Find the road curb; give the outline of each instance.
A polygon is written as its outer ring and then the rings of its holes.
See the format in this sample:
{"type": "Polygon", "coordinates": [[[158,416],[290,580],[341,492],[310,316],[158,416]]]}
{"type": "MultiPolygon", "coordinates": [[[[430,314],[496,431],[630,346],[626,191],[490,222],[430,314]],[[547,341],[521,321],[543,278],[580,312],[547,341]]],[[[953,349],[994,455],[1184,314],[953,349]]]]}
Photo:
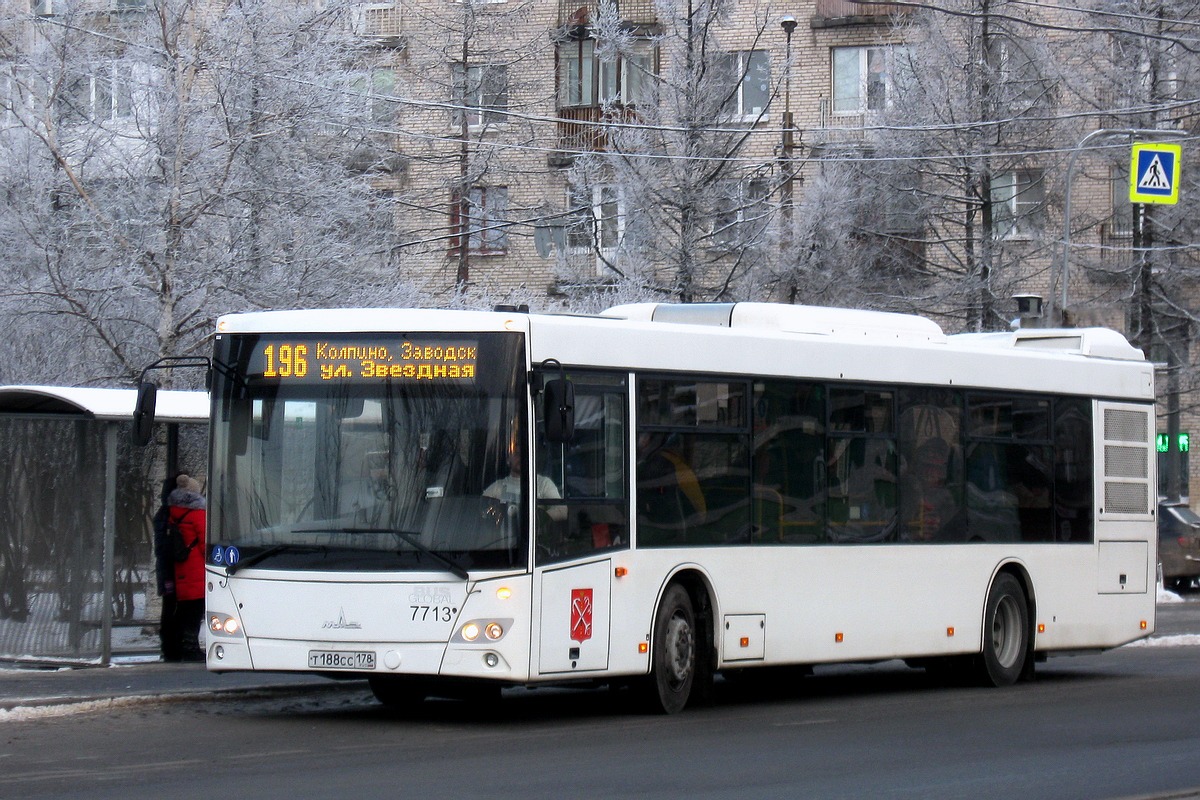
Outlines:
{"type": "Polygon", "coordinates": [[[220,698],[262,699],[287,695],[334,693],[352,689],[367,691],[366,681],[341,681],[324,684],[288,684],[239,687],[221,689],[203,688],[185,688],[136,694],[57,695],[0,699],[0,724],[11,718],[28,719],[50,717],[144,704],[161,704],[220,698]]]}

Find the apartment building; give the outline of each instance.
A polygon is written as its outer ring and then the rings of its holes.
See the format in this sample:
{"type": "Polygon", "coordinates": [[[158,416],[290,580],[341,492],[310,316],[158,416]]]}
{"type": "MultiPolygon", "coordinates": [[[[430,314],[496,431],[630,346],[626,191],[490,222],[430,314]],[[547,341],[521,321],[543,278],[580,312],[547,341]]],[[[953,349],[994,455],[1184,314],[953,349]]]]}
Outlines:
{"type": "MultiPolygon", "coordinates": [[[[1180,211],[1130,206],[1126,130],[1192,128],[1185,68],[1167,75],[1133,36],[1094,34],[1099,49],[1084,47],[1071,10],[1044,9],[1037,25],[978,28],[978,16],[942,15],[943,28],[919,21],[912,5],[831,0],[678,4],[638,0],[401,0],[359,3],[295,2],[339,19],[357,45],[339,44],[340,83],[326,85],[327,150],[370,188],[375,216],[392,230],[378,257],[362,262],[376,281],[409,283],[429,302],[476,297],[525,299],[547,307],[586,307],[588,297],[604,291],[696,300],[747,298],[802,302],[864,302],[938,314],[946,328],[1000,327],[1017,314],[1011,295],[1029,293],[1045,297],[1048,315],[1121,328],[1170,369],[1173,422],[1161,429],[1197,430],[1194,267],[1180,211]],[[938,96],[930,90],[913,127],[948,132],[936,139],[901,141],[897,85],[932,58],[931,40],[945,37],[938,96]],[[821,251],[805,222],[842,204],[857,204],[856,229],[838,240],[845,253],[821,251]],[[836,293],[899,271],[912,273],[873,295],[836,293]],[[831,292],[817,296],[798,278],[826,269],[831,292]],[[1104,70],[1114,78],[1082,89],[1077,78],[1104,70]],[[877,273],[851,271],[849,262],[877,259],[877,273]]],[[[91,71],[73,82],[61,107],[82,121],[131,124],[154,110],[143,88],[152,81],[137,58],[103,59],[104,47],[124,52],[121,36],[97,37],[91,71]]],[[[97,30],[128,29],[134,17],[160,8],[154,0],[84,0],[97,30]]],[[[5,0],[28,8],[25,46],[69,9],[65,0],[5,0]]],[[[198,16],[220,14],[220,2],[185,6],[198,16]]],[[[200,79],[220,94],[219,66],[200,79]]],[[[1190,465],[1184,469],[1184,491],[1200,478],[1190,465]]],[[[22,59],[14,52],[7,80],[16,80],[22,59]]],[[[119,135],[129,159],[138,148],[119,135]]]]}

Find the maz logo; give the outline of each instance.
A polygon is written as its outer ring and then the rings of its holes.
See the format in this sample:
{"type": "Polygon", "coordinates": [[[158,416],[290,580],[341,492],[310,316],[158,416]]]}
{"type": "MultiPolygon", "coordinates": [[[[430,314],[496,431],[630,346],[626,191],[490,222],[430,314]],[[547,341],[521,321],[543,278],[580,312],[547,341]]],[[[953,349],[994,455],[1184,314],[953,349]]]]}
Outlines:
{"type": "Polygon", "coordinates": [[[327,621],[322,624],[322,629],[352,629],[356,630],[362,627],[360,623],[347,621],[344,610],[344,608],[340,608],[339,618],[335,621],[327,621]]]}

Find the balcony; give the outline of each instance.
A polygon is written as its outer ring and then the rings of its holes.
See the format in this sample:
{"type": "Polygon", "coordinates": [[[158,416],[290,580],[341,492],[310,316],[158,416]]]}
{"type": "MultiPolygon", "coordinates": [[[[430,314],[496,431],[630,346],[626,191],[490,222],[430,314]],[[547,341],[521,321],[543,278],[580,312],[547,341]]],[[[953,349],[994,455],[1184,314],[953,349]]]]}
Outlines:
{"type": "MultiPolygon", "coordinates": [[[[588,25],[596,14],[599,0],[559,0],[559,25],[570,26],[588,25]]],[[[633,25],[653,25],[657,22],[653,0],[616,0],[620,16],[623,22],[633,25]]]]}
{"type": "Polygon", "coordinates": [[[602,152],[607,149],[607,136],[602,125],[603,117],[603,109],[598,106],[560,108],[558,112],[557,135],[559,149],[566,151],[587,151],[602,152]]]}
{"type": "Polygon", "coordinates": [[[811,27],[816,28],[836,27],[860,24],[883,24],[894,15],[910,13],[911,6],[901,6],[891,3],[861,2],[857,0],[816,0],[816,14],[810,19],[811,27]]]}
{"type": "Polygon", "coordinates": [[[830,106],[830,98],[822,97],[819,102],[819,117],[816,125],[806,132],[806,138],[812,144],[834,149],[846,147],[852,150],[861,148],[869,141],[870,137],[865,129],[875,123],[878,115],[870,112],[863,112],[855,114],[832,114],[830,106]]]}
{"type": "Polygon", "coordinates": [[[393,3],[366,3],[351,7],[351,21],[354,33],[383,46],[398,46],[402,32],[401,23],[401,10],[393,3]]]}
{"type": "Polygon", "coordinates": [[[626,123],[638,121],[634,108],[610,109],[606,115],[602,106],[558,108],[557,147],[568,154],[581,151],[598,152],[605,152],[609,145],[607,132],[604,127],[604,123],[626,123]]]}

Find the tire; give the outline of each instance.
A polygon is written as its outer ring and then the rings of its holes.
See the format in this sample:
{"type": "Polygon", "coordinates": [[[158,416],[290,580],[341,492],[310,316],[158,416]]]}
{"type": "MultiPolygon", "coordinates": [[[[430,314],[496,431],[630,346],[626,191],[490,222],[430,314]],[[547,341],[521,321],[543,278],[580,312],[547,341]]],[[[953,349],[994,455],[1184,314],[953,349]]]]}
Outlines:
{"type": "Polygon", "coordinates": [[[412,711],[422,703],[428,694],[424,685],[416,681],[393,675],[368,676],[368,683],[373,694],[378,701],[389,709],[399,711],[412,711]]]}
{"type": "Polygon", "coordinates": [[[1019,581],[1009,573],[998,574],[989,592],[984,613],[983,645],[979,660],[978,676],[983,684],[998,687],[1010,686],[1018,681],[1029,666],[1030,658],[1030,625],[1025,593],[1019,581]]]}
{"type": "Polygon", "coordinates": [[[666,591],[655,617],[652,639],[651,671],[646,684],[646,706],[654,713],[674,714],[684,709],[691,696],[697,673],[698,635],[692,601],[686,590],[678,584],[674,584],[666,591]]]}

